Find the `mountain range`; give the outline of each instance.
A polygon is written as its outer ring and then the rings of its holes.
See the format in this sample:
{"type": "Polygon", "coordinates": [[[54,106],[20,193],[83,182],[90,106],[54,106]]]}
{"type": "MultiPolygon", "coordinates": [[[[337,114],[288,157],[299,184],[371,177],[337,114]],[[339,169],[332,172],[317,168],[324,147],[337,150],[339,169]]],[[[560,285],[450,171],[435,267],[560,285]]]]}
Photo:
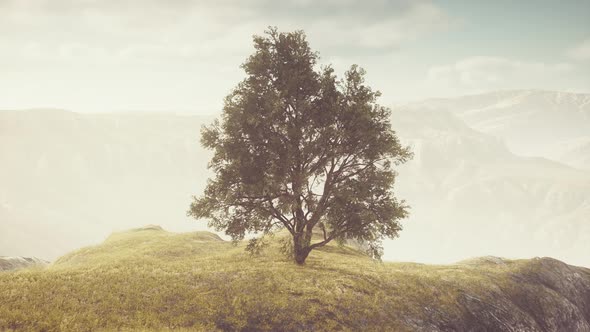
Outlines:
{"type": "MultiPolygon", "coordinates": [[[[590,266],[590,176],[590,95],[545,91],[523,90],[495,92],[449,99],[432,99],[392,107],[392,124],[404,143],[411,146],[415,155],[413,160],[399,167],[396,193],[411,206],[411,217],[403,221],[404,228],[399,238],[385,242],[385,260],[449,263],[470,257],[491,255],[512,258],[551,256],[572,264],[590,266]]],[[[0,255],[41,257],[50,260],[81,246],[100,242],[113,231],[157,223],[172,231],[206,230],[206,223],[193,221],[185,216],[192,195],[200,195],[210,174],[206,167],[211,154],[199,145],[199,129],[215,117],[151,113],[117,113],[85,114],[59,110],[38,109],[0,112],[0,255]]]]}

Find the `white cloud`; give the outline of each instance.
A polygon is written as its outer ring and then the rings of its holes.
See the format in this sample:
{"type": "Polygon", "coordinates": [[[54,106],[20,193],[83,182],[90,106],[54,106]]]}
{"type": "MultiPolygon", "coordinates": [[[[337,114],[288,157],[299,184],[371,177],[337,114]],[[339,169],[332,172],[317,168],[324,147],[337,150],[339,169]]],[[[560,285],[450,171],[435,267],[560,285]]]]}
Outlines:
{"type": "Polygon", "coordinates": [[[584,40],[574,47],[570,49],[567,51],[567,55],[573,59],[578,60],[590,60],[590,38],[584,40]]]}
{"type": "Polygon", "coordinates": [[[377,49],[386,50],[397,49],[405,42],[410,41],[425,35],[448,28],[453,20],[441,9],[429,3],[417,2],[404,9],[403,14],[399,15],[385,16],[370,12],[357,12],[357,18],[353,11],[350,17],[345,18],[337,16],[324,19],[311,21],[303,24],[308,24],[310,35],[319,40],[322,46],[327,48],[334,47],[353,47],[371,52],[377,49]],[[371,17],[375,20],[365,20],[371,17]]]}
{"type": "Polygon", "coordinates": [[[341,58],[348,65],[361,56],[389,55],[413,41],[445,29],[452,23],[450,15],[429,0],[221,0],[217,1],[195,0],[125,0],[111,1],[89,0],[0,0],[0,85],[2,93],[0,108],[13,107],[55,106],[77,110],[103,108],[107,109],[202,108],[219,110],[221,102],[231,87],[244,76],[239,66],[252,52],[252,34],[261,34],[269,26],[277,26],[280,31],[305,30],[313,49],[319,51],[324,59],[341,58]]]}
{"type": "Polygon", "coordinates": [[[568,63],[559,63],[529,62],[501,57],[487,56],[475,56],[462,59],[452,64],[433,66],[428,71],[427,82],[441,91],[461,91],[465,93],[474,93],[488,90],[520,88],[552,88],[546,86],[542,86],[538,84],[550,84],[573,72],[573,66],[568,63]]]}
{"type": "MultiPolygon", "coordinates": [[[[25,44],[33,42],[42,43],[46,56],[61,54],[72,45],[88,49],[102,48],[106,57],[118,57],[123,53],[140,57],[183,57],[196,55],[220,57],[216,52],[232,52],[250,47],[252,34],[259,34],[269,25],[278,26],[280,30],[305,29],[314,45],[322,45],[323,49],[337,48],[340,52],[361,49],[368,53],[376,49],[394,50],[405,42],[445,28],[452,20],[442,9],[427,1],[384,1],[380,0],[366,1],[349,0],[344,2],[331,0],[317,1],[291,0],[278,2],[269,0],[224,0],[213,3],[206,1],[190,1],[124,0],[111,2],[59,0],[48,1],[14,0],[0,1],[0,38],[4,41],[0,48],[5,57],[16,50],[23,50],[25,44]]],[[[69,56],[77,55],[84,58],[88,53],[67,51],[69,56]]]]}

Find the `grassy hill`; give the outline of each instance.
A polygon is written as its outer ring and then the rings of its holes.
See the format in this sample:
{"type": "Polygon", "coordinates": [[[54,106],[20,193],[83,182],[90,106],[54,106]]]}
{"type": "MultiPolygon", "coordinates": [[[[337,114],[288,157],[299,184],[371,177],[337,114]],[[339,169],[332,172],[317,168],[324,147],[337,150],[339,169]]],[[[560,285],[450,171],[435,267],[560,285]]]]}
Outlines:
{"type": "Polygon", "coordinates": [[[353,248],[333,245],[312,252],[305,266],[297,266],[279,252],[279,236],[269,240],[270,245],[260,256],[252,257],[244,252],[244,244],[233,245],[208,232],[175,234],[154,226],[111,235],[103,244],[78,250],[62,257],[48,267],[0,273],[0,330],[168,330],[282,330],[467,331],[471,330],[484,331],[590,331],[590,270],[571,266],[549,258],[512,261],[489,257],[440,266],[405,263],[380,263],[372,261],[353,248]]]}

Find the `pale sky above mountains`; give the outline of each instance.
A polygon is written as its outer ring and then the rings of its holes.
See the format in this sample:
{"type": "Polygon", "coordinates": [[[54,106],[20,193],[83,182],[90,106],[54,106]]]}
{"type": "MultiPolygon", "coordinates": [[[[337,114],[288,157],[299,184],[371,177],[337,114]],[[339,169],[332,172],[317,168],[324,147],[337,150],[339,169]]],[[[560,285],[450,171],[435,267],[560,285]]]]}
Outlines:
{"type": "Polygon", "coordinates": [[[253,50],[250,36],[263,33],[267,26],[276,26],[282,31],[304,29],[313,48],[321,53],[321,64],[332,64],[341,73],[354,62],[368,70],[368,84],[383,92],[382,103],[387,104],[431,97],[452,96],[502,89],[541,89],[582,92],[590,91],[590,1],[421,1],[289,0],[285,1],[253,0],[190,1],[138,0],[103,1],[93,0],[0,0],[0,109],[52,107],[84,112],[131,110],[168,110],[205,114],[218,113],[221,108],[223,98],[244,76],[239,66],[253,50]]]}

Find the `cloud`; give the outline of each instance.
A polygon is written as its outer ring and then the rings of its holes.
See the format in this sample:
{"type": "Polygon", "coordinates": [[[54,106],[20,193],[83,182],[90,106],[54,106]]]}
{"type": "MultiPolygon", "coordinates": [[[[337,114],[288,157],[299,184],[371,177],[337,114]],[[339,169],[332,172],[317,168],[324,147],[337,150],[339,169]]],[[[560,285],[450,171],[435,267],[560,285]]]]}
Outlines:
{"type": "Polygon", "coordinates": [[[369,52],[399,49],[406,42],[448,28],[452,23],[452,19],[440,8],[428,2],[417,1],[413,2],[372,1],[366,2],[350,1],[343,4],[336,2],[328,2],[319,7],[300,8],[300,14],[293,16],[285,14],[277,16],[278,22],[294,28],[302,28],[309,32],[311,39],[327,49],[333,48],[339,50],[347,48],[363,49],[369,52]],[[307,18],[307,12],[313,13],[307,18]]]}
{"type": "Polygon", "coordinates": [[[401,47],[404,43],[444,29],[450,25],[451,19],[447,13],[429,1],[387,0],[360,1],[356,0],[325,0],[321,1],[299,0],[276,1],[272,0],[220,0],[215,2],[182,0],[171,1],[157,0],[131,0],[109,1],[86,0],[0,0],[0,38],[5,46],[0,49],[4,56],[20,57],[23,52],[31,52],[26,46],[36,42],[46,57],[60,58],[66,48],[68,62],[75,56],[82,58],[102,54],[106,61],[125,59],[160,59],[217,57],[238,53],[242,54],[251,48],[251,34],[260,34],[268,26],[278,26],[280,30],[304,29],[315,47],[320,44],[323,50],[338,52],[359,52],[392,51],[401,47]],[[77,50],[87,51],[72,51],[73,44],[77,50]]]}
{"type": "Polygon", "coordinates": [[[590,38],[584,40],[574,47],[568,50],[566,53],[569,57],[573,59],[582,61],[585,60],[590,60],[590,38]]]}
{"type": "Polygon", "coordinates": [[[551,63],[522,61],[503,57],[485,56],[475,56],[462,59],[451,64],[433,66],[428,70],[427,81],[431,86],[438,86],[442,90],[454,90],[472,93],[489,90],[520,88],[548,88],[544,86],[530,86],[537,84],[547,84],[573,72],[574,67],[568,63],[551,63]]]}
{"type": "Polygon", "coordinates": [[[223,98],[234,84],[244,77],[239,65],[253,52],[252,34],[261,34],[269,26],[276,26],[282,31],[305,30],[313,49],[319,51],[325,60],[340,58],[348,65],[364,55],[387,57],[416,40],[433,35],[451,25],[453,20],[445,11],[429,0],[219,0],[215,1],[199,0],[0,0],[0,87],[3,92],[0,108],[14,105],[63,107],[73,109],[129,108],[146,109],[178,108],[219,109],[223,98]]]}

